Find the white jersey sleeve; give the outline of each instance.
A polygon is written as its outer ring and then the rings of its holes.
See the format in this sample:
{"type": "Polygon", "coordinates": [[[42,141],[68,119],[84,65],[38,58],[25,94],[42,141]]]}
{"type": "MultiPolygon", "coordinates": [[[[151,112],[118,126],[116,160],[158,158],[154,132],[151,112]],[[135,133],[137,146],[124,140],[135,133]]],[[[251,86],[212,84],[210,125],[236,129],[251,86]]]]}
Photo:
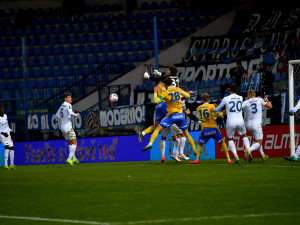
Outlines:
{"type": "Polygon", "coordinates": [[[213,109],[214,112],[218,112],[221,111],[226,104],[226,100],[224,97],[221,102],[217,107],[213,109]]]}
{"type": "Polygon", "coordinates": [[[73,112],[72,107],[70,103],[64,102],[59,109],[56,114],[57,117],[60,118],[61,118],[61,128],[66,127],[72,127],[71,115],[72,116],[77,116],[77,114],[73,112]]]}
{"type": "Polygon", "coordinates": [[[297,104],[294,108],[290,109],[289,112],[294,113],[296,113],[300,108],[300,99],[297,104]]]}

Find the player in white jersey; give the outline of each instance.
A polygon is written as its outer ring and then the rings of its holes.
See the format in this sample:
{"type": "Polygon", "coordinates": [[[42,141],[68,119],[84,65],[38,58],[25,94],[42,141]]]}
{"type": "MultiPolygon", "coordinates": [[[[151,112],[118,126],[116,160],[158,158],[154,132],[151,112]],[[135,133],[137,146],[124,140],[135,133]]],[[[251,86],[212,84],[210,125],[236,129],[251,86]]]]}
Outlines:
{"type": "Polygon", "coordinates": [[[72,127],[72,125],[71,116],[75,116],[79,117],[79,113],[74,113],[72,109],[72,104],[71,106],[72,100],[71,93],[64,93],[63,96],[65,102],[62,104],[56,114],[57,117],[61,119],[61,130],[64,137],[68,142],[69,144],[69,155],[67,160],[65,161],[71,165],[73,165],[73,163],[79,163],[78,159],[76,158],[75,153],[77,146],[77,142],[76,135],[72,127]]]}
{"type": "Polygon", "coordinates": [[[219,105],[212,111],[217,112],[223,111],[222,110],[225,105],[226,109],[227,119],[226,126],[226,130],[228,141],[228,146],[234,155],[236,163],[240,162],[239,161],[239,158],[237,154],[236,147],[233,140],[235,132],[237,131],[239,135],[241,135],[242,136],[244,145],[246,149],[247,154],[250,154],[249,150],[250,148],[250,143],[248,137],[247,139],[246,129],[242,113],[242,107],[243,97],[236,94],[237,90],[237,86],[235,83],[231,83],[230,86],[230,95],[226,97],[224,97],[219,105]]]}
{"type": "MultiPolygon", "coordinates": [[[[272,108],[272,102],[271,104],[266,96],[263,99],[259,97],[256,97],[256,92],[253,90],[249,90],[247,94],[248,100],[244,101],[242,105],[243,108],[246,113],[245,124],[246,122],[246,127],[253,136],[255,140],[255,143],[251,146],[249,150],[251,154],[253,150],[259,149],[260,152],[263,160],[264,160],[268,157],[264,154],[262,147],[263,136],[262,123],[262,107],[264,106],[270,109],[272,108]]],[[[248,161],[252,161],[252,155],[250,154],[249,155],[248,161]]],[[[247,154],[245,154],[245,162],[247,159],[247,154]]]]}
{"type": "MultiPolygon", "coordinates": [[[[300,154],[300,145],[298,145],[294,155],[288,156],[289,157],[284,157],[284,159],[288,161],[292,161],[297,162],[298,160],[298,158],[300,154]]],[[[300,100],[299,100],[296,106],[293,108],[289,110],[289,114],[290,116],[294,116],[296,112],[300,109],[300,100]]],[[[299,95],[300,93],[300,88],[299,90],[299,95]]]]}
{"type": "Polygon", "coordinates": [[[5,148],[4,163],[4,168],[7,169],[16,169],[16,167],[14,164],[14,147],[10,133],[13,131],[9,128],[7,116],[5,113],[5,110],[3,106],[0,106],[0,141],[4,147],[5,148]],[[10,156],[10,166],[8,166],[8,159],[10,156]]]}

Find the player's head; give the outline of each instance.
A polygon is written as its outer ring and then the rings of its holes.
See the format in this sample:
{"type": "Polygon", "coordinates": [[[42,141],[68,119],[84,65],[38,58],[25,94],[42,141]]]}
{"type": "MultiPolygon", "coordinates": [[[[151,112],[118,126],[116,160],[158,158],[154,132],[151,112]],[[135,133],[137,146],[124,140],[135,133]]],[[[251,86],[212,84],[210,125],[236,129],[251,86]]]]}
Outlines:
{"type": "Polygon", "coordinates": [[[68,102],[66,103],[71,103],[72,102],[72,98],[71,93],[64,93],[63,96],[64,101],[68,102]]]}
{"type": "Polygon", "coordinates": [[[167,77],[167,78],[163,80],[163,83],[168,87],[172,85],[173,81],[170,77],[167,77]]]}
{"type": "Polygon", "coordinates": [[[205,103],[209,102],[210,101],[210,97],[208,93],[203,93],[201,96],[202,102],[205,103]]]}
{"type": "Polygon", "coordinates": [[[255,90],[249,90],[247,93],[247,97],[249,98],[253,98],[256,97],[256,93],[255,90]]]}
{"type": "Polygon", "coordinates": [[[2,117],[5,113],[5,108],[2,106],[0,106],[0,114],[2,117]]]}
{"type": "Polygon", "coordinates": [[[235,83],[231,83],[229,89],[230,89],[230,93],[236,93],[238,88],[236,84],[235,83]]]}
{"type": "Polygon", "coordinates": [[[174,66],[172,65],[168,67],[168,75],[176,76],[176,75],[178,71],[178,69],[174,66]]]}
{"type": "Polygon", "coordinates": [[[187,87],[186,86],[182,86],[180,87],[184,92],[188,92],[189,91],[187,87]]]}

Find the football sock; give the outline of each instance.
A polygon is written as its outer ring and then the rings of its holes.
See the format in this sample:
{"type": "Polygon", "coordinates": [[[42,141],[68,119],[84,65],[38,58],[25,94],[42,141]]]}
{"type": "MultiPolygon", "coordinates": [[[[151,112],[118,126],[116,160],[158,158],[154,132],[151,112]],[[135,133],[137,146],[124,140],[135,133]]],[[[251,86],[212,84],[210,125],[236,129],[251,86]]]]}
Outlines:
{"type": "Polygon", "coordinates": [[[250,147],[250,143],[248,137],[244,137],[243,140],[244,145],[247,150],[249,151],[250,147]]]}
{"type": "Polygon", "coordinates": [[[165,149],[166,141],[165,140],[161,140],[161,155],[162,157],[165,156],[165,149]]]}
{"type": "Polygon", "coordinates": [[[5,158],[4,163],[5,166],[8,165],[9,150],[7,149],[5,149],[5,155],[4,160],[5,158]]]}
{"type": "Polygon", "coordinates": [[[73,155],[72,154],[72,146],[74,145],[69,145],[69,153],[68,160],[71,160],[73,155]]]}
{"type": "Polygon", "coordinates": [[[253,144],[250,148],[250,152],[259,148],[260,146],[260,144],[256,142],[256,143],[253,144]]]}
{"type": "Polygon", "coordinates": [[[155,129],[151,136],[151,138],[149,144],[151,144],[152,145],[154,141],[157,137],[159,133],[159,130],[155,129]]]}
{"type": "Polygon", "coordinates": [[[190,144],[193,151],[196,151],[195,142],[194,144],[193,138],[189,135],[186,136],[186,137],[188,141],[189,145],[190,144]]]}
{"type": "Polygon", "coordinates": [[[186,138],[185,137],[181,137],[179,145],[179,155],[184,155],[184,148],[186,140],[186,138]]]}
{"type": "Polygon", "coordinates": [[[263,152],[263,150],[262,145],[260,145],[259,150],[259,151],[262,156],[266,154],[263,152]]]}
{"type": "Polygon", "coordinates": [[[149,127],[142,132],[143,135],[152,133],[156,128],[155,125],[153,125],[149,127]]]}
{"type": "Polygon", "coordinates": [[[298,158],[300,154],[300,146],[299,144],[294,155],[294,157],[298,158]]]}
{"type": "Polygon", "coordinates": [[[180,141],[180,139],[178,138],[176,138],[173,145],[173,155],[178,156],[178,148],[180,141]]]}
{"type": "Polygon", "coordinates": [[[73,145],[72,150],[72,159],[76,159],[76,155],[75,154],[77,146],[78,145],[73,144],[72,147],[73,145]]]}
{"type": "Polygon", "coordinates": [[[225,142],[223,141],[222,140],[221,145],[227,159],[230,159],[227,146],[225,142]]]}
{"type": "Polygon", "coordinates": [[[9,152],[10,156],[10,164],[11,166],[14,165],[14,150],[10,150],[9,152]]]}
{"type": "Polygon", "coordinates": [[[233,154],[235,158],[239,158],[238,157],[235,145],[233,141],[234,140],[229,140],[228,143],[228,145],[233,154]]]}
{"type": "Polygon", "coordinates": [[[201,154],[202,154],[202,149],[203,145],[202,144],[198,144],[197,147],[197,151],[196,158],[199,159],[201,154]]]}

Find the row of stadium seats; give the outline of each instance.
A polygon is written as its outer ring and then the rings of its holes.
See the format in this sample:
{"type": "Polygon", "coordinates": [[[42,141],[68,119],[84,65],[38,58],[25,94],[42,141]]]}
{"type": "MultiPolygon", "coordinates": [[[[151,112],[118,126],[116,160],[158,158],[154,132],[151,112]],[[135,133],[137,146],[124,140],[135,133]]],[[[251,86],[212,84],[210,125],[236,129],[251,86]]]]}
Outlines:
{"type": "MultiPolygon", "coordinates": [[[[29,68],[38,67],[45,67],[66,66],[70,65],[71,66],[75,65],[96,64],[114,63],[115,62],[129,64],[127,63],[146,62],[151,57],[154,52],[150,55],[146,50],[142,52],[133,52],[130,54],[126,52],[121,54],[113,54],[107,55],[109,54],[100,55],[96,54],[90,55],[80,55],[82,56],[75,55],[71,56],[65,55],[61,57],[53,56],[55,57],[32,57],[27,60],[27,65],[29,68]]],[[[21,58],[19,59],[5,59],[0,61],[0,69],[9,68],[21,68],[22,64],[21,58]]],[[[45,69],[47,68],[42,68],[45,69]]]]}
{"type": "MultiPolygon", "coordinates": [[[[38,27],[33,27],[27,28],[25,32],[26,36],[34,36],[29,38],[38,38],[35,36],[51,35],[66,35],[83,34],[92,35],[96,34],[101,35],[109,35],[108,32],[115,32],[121,34],[118,32],[125,32],[129,33],[135,32],[139,33],[142,31],[153,31],[153,23],[150,21],[141,22],[139,21],[137,22],[116,23],[100,24],[71,25],[69,26],[62,25],[58,26],[38,27]]],[[[158,31],[167,33],[171,31],[179,31],[183,28],[186,32],[192,28],[201,27],[206,26],[209,22],[211,18],[205,17],[201,18],[181,19],[157,21],[158,31]]],[[[1,37],[7,37],[6,39],[8,40],[14,36],[18,37],[23,35],[23,30],[19,29],[9,29],[3,30],[3,28],[0,32],[1,37]]]]}
{"type": "MultiPolygon", "coordinates": [[[[51,26],[59,25],[82,24],[101,23],[105,23],[122,22],[126,21],[128,22],[137,21],[135,22],[142,21],[152,21],[155,15],[159,20],[166,19],[183,19],[194,18],[194,17],[198,18],[207,17],[207,13],[203,13],[203,11],[199,10],[191,11],[193,10],[184,10],[178,9],[175,11],[170,10],[164,11],[157,11],[155,12],[149,11],[145,13],[141,12],[136,13],[132,12],[113,14],[103,15],[105,14],[99,14],[101,15],[95,14],[89,15],[88,17],[84,16],[74,17],[66,18],[68,17],[52,17],[50,18],[46,17],[36,18],[38,17],[33,18],[31,22],[31,26],[42,26],[53,25],[51,26]]],[[[8,28],[14,25],[14,21],[6,18],[0,21],[0,23],[2,28],[8,28]]]]}

